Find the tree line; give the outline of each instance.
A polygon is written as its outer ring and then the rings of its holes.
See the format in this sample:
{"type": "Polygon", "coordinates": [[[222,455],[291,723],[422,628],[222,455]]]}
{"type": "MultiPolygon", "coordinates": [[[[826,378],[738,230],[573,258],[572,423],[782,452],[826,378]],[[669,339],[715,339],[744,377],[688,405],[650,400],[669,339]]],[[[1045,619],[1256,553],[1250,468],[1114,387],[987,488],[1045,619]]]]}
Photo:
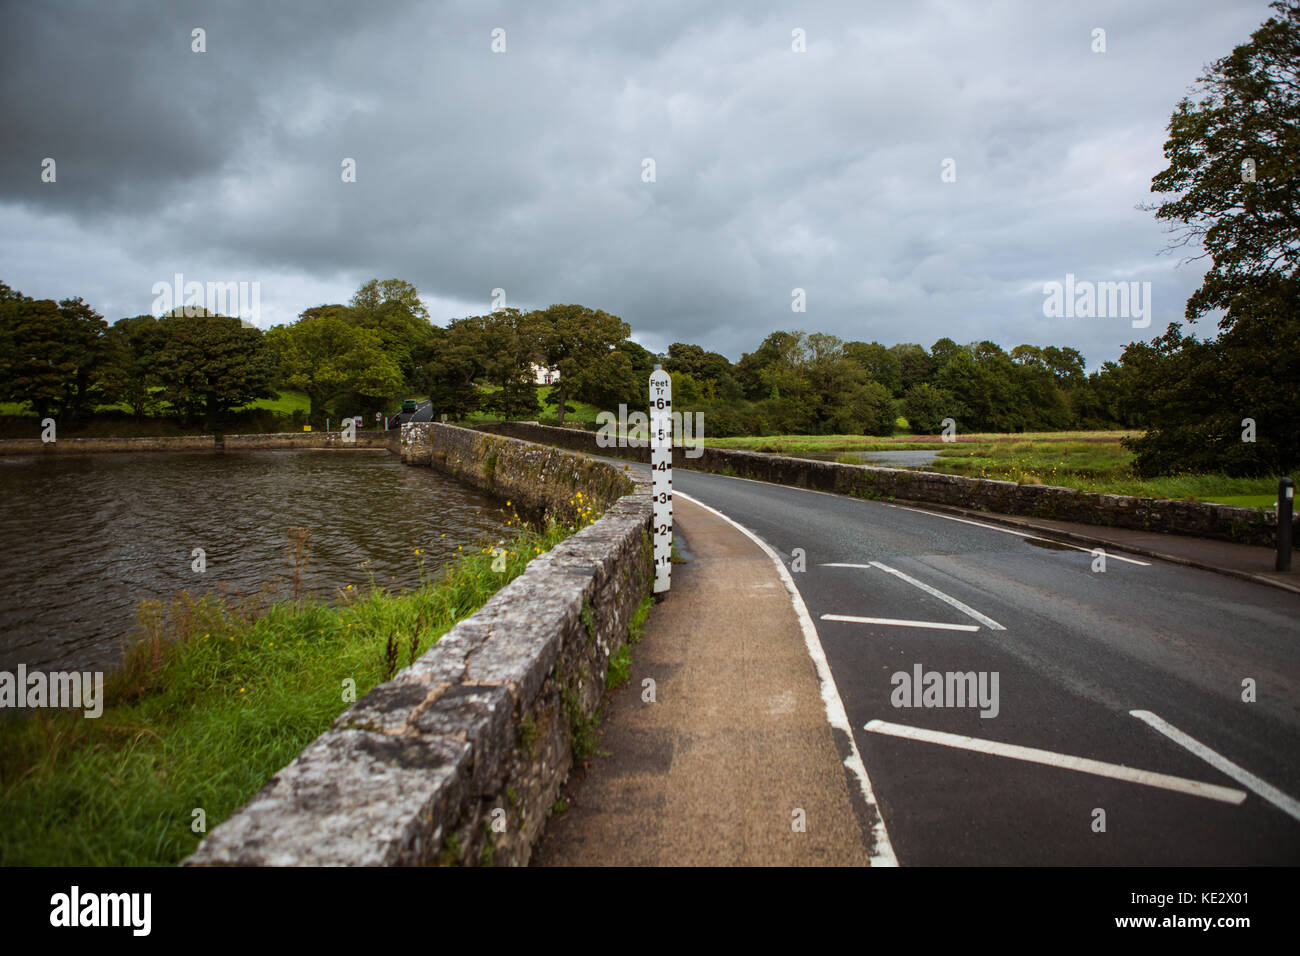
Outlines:
{"type": "Polygon", "coordinates": [[[1021,344],[1008,351],[990,341],[961,344],[945,337],[930,345],[849,341],[821,332],[775,331],[736,362],[696,344],[676,342],[656,355],[630,339],[630,326],[616,315],[579,305],[556,305],[532,311],[504,309],[434,325],[410,282],[392,279],[365,282],[348,303],[307,308],[295,322],[262,331],[229,317],[200,312],[127,317],[110,325],[81,299],[33,300],[0,283],[0,401],[27,401],[39,416],[70,423],[85,419],[98,404],[123,403],[136,418],[167,416],[220,431],[236,409],[287,388],[307,395],[313,421],[392,410],[403,396],[428,395],[436,411],[457,422],[479,412],[504,418],[533,419],[549,412],[561,425],[578,401],[609,410],[646,407],[648,375],[658,363],[671,373],[677,409],[704,412],[706,434],[717,437],[780,434],[891,435],[903,428],[920,435],[940,433],[949,419],[960,432],[1015,432],[1130,428],[1147,430],[1136,446],[1149,474],[1188,470],[1188,451],[1151,436],[1172,433],[1187,441],[1186,419],[1193,416],[1209,469],[1249,474],[1275,470],[1289,446],[1271,416],[1296,397],[1272,392],[1253,359],[1274,353],[1279,329],[1288,321],[1272,298],[1266,319],[1243,321],[1217,341],[1199,342],[1174,328],[1155,342],[1129,344],[1120,360],[1088,373],[1084,356],[1074,348],[1021,344]],[[1252,411],[1259,417],[1256,443],[1236,442],[1238,419],[1252,411]],[[544,390],[535,380],[538,367],[558,371],[558,380],[544,390]],[[1244,403],[1228,393],[1252,388],[1244,403]]]}
{"type": "Polygon", "coordinates": [[[1154,341],[1129,343],[1120,358],[1086,374],[1084,357],[1072,348],[1021,344],[1007,352],[990,341],[961,344],[945,337],[931,345],[846,341],[821,332],[775,331],[735,363],[698,345],[676,342],[658,357],[631,340],[628,323],[602,310],[563,304],[526,312],[510,308],[433,325],[413,285],[398,279],[368,281],[347,303],[307,308],[295,322],[262,332],[225,316],[133,316],[110,325],[82,299],[32,300],[0,282],[0,401],[28,402],[38,415],[76,421],[102,403],[124,403],[139,417],[167,408],[173,416],[217,427],[232,411],[285,386],[308,394],[313,417],[356,414],[389,406],[401,395],[426,394],[453,421],[480,411],[511,418],[531,418],[544,411],[535,366],[559,370],[544,399],[562,424],[573,400],[608,409],[645,407],[647,376],[658,361],[673,375],[675,404],[684,411],[705,411],[708,435],[813,434],[891,434],[902,417],[913,432],[935,432],[950,418],[960,430],[1006,432],[1124,427],[1143,431],[1128,443],[1139,475],[1218,471],[1233,475],[1282,474],[1300,464],[1300,148],[1300,0],[1276,0],[1274,17],[1200,76],[1201,99],[1183,98],[1172,115],[1164,153],[1170,165],[1152,178],[1152,192],[1169,198],[1147,208],[1179,232],[1171,246],[1201,248],[1211,267],[1186,305],[1187,322],[1218,312],[1218,336],[1199,338],[1176,322],[1154,341]]]}

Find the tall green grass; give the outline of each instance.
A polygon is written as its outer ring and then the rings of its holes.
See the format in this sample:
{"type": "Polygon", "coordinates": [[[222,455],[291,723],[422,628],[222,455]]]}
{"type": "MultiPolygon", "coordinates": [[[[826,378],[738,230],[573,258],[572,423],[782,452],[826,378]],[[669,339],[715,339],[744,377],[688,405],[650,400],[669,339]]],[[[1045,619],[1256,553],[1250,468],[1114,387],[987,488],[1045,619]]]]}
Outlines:
{"type": "MultiPolygon", "coordinates": [[[[139,637],[128,649],[123,668],[105,684],[106,707],[100,719],[87,719],[78,712],[38,711],[0,721],[0,865],[162,865],[175,863],[191,853],[203,835],[191,829],[202,809],[208,831],[236,810],[350,705],[347,681],[354,682],[356,699],[411,661],[521,572],[530,560],[597,516],[580,508],[576,524],[532,529],[516,523],[497,553],[489,541],[461,550],[460,556],[408,594],[394,594],[377,587],[342,589],[330,604],[294,592],[277,600],[262,595],[241,599],[182,594],[169,604],[141,603],[139,637]]],[[[300,535],[294,547],[299,570],[305,557],[306,539],[300,535]]]]}
{"type": "MultiPolygon", "coordinates": [[[[714,438],[707,437],[707,412],[705,422],[705,444],[715,448],[767,452],[790,455],[847,451],[921,450],[950,446],[935,435],[898,434],[891,437],[863,435],[780,435],[714,438]]],[[[1049,443],[1066,442],[1117,442],[1121,438],[1140,433],[1127,431],[1068,431],[1040,433],[973,433],[956,435],[956,444],[1013,444],[1028,441],[1049,443]]]]}
{"type": "Polygon", "coordinates": [[[1029,484],[1057,485],[1091,492],[1228,503],[1269,508],[1276,499],[1277,478],[1243,478],[1217,474],[1180,474],[1141,479],[1132,472],[1133,454],[1117,442],[1064,441],[1060,442],[1022,441],[945,445],[926,470],[1029,484]]]}

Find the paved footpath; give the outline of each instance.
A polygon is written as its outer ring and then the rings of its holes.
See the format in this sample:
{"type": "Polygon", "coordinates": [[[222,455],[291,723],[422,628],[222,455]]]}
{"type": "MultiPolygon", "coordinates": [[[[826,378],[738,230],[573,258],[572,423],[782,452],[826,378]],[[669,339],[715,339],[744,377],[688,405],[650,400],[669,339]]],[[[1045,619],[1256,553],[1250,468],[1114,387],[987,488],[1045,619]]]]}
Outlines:
{"type": "Polygon", "coordinates": [[[790,597],[772,560],[748,537],[710,511],[679,497],[674,503],[675,539],[688,560],[673,567],[671,592],[650,611],[642,642],[634,646],[630,682],[607,698],[598,755],[574,774],[566,788],[569,809],[552,817],[532,863],[540,865],[867,865],[871,814],[846,772],[823,704],[818,677],[790,597]],[[654,702],[643,701],[646,678],[654,681],[654,702]]]}

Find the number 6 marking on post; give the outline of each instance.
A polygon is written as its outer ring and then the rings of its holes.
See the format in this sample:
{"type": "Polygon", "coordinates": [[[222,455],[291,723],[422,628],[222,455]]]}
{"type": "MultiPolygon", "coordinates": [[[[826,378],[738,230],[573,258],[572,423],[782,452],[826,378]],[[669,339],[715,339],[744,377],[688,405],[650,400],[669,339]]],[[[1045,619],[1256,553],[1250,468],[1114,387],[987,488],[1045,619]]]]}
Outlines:
{"type": "Polygon", "coordinates": [[[656,594],[670,590],[672,531],[672,441],[673,437],[670,375],[657,364],[649,379],[651,460],[653,483],[653,559],[655,573],[653,590],[656,594]]]}

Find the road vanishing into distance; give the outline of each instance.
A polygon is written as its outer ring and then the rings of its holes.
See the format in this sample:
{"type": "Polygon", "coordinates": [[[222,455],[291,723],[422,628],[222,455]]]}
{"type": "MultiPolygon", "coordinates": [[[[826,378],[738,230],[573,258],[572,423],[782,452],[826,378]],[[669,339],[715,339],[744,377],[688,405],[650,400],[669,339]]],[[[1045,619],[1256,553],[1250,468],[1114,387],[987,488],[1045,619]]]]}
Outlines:
{"type": "MultiPolygon", "coordinates": [[[[1090,551],[989,524],[913,508],[675,468],[674,490],[722,513],[760,538],[785,563],[811,618],[845,710],[887,835],[877,830],[873,858],[908,865],[1236,865],[1300,864],[1300,595],[1154,559],[1109,552],[1102,572],[1090,551]],[[973,681],[945,677],[949,672],[983,681],[984,701],[961,700],[973,681]]],[[[690,551],[689,533],[678,544],[690,551]]]]}

